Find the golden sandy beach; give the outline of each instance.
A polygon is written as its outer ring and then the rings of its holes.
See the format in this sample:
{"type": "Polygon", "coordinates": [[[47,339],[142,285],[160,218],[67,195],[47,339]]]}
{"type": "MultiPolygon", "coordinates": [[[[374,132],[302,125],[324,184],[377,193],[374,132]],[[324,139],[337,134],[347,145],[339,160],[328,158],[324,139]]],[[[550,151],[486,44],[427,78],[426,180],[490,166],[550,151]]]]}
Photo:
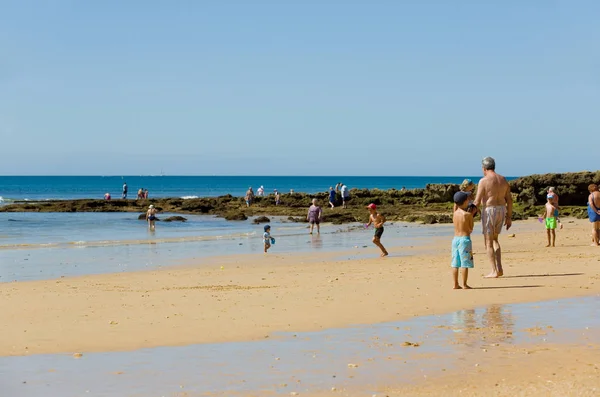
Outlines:
{"type": "MultiPolygon", "coordinates": [[[[391,257],[380,259],[374,246],[361,251],[374,255],[372,259],[343,260],[344,253],[300,255],[264,254],[210,259],[180,267],[154,271],[87,276],[52,280],[0,284],[0,309],[4,320],[0,325],[0,355],[118,351],[148,347],[263,339],[278,331],[297,332],[405,319],[410,317],[444,313],[475,306],[533,301],[598,294],[600,290],[600,248],[589,246],[589,223],[584,220],[564,220],[566,229],[558,232],[556,249],[545,248],[545,229],[535,220],[520,222],[522,231],[511,238],[504,230],[501,239],[506,277],[498,279],[482,279],[489,270],[485,259],[481,234],[473,234],[476,267],[470,275],[471,290],[453,290],[449,264],[449,247],[451,238],[435,238],[419,247],[389,249],[391,257]]],[[[442,381],[405,390],[390,388],[388,395],[435,395],[442,388],[455,383],[442,381]]],[[[561,346],[525,358],[547,362],[546,356],[567,351],[561,346]]],[[[500,372],[486,373],[483,367],[477,377],[494,381],[500,372]]],[[[581,363],[580,376],[588,376],[589,365],[581,363]]],[[[560,365],[578,367],[572,356],[560,365]]],[[[501,367],[509,379],[512,369],[501,367]]],[[[505,388],[518,387],[507,381],[505,388]]],[[[583,355],[592,353],[580,346],[583,355]]],[[[453,379],[458,388],[461,379],[453,379]]],[[[455,395],[446,390],[443,395],[455,395]]]]}

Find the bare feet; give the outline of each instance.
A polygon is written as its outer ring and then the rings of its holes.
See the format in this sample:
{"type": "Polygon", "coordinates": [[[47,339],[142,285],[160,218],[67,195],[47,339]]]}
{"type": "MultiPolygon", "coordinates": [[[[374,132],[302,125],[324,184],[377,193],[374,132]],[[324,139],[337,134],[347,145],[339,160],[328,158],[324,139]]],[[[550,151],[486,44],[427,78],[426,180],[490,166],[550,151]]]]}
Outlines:
{"type": "Polygon", "coordinates": [[[550,247],[550,244],[548,244],[544,247],[550,247]]]}
{"type": "Polygon", "coordinates": [[[463,289],[472,289],[472,287],[471,287],[466,284],[463,286],[463,289]]]}
{"type": "Polygon", "coordinates": [[[483,277],[485,278],[497,278],[500,276],[495,272],[493,272],[489,274],[485,276],[483,277]]]}
{"type": "Polygon", "coordinates": [[[453,289],[461,289],[463,288],[458,285],[455,285],[453,289]]]}
{"type": "Polygon", "coordinates": [[[381,257],[384,257],[389,255],[387,251],[385,253],[384,251],[381,255],[381,257]]]}

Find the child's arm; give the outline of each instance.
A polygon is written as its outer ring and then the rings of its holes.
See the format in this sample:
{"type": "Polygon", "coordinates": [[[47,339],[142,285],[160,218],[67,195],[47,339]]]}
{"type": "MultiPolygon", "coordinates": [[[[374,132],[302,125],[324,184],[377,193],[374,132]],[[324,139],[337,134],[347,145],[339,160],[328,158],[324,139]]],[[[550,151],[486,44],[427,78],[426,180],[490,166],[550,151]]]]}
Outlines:
{"type": "Polygon", "coordinates": [[[373,216],[371,215],[370,214],[369,219],[368,223],[365,226],[368,228],[373,222],[373,216]]]}
{"type": "Polygon", "coordinates": [[[467,226],[468,224],[469,235],[473,232],[474,226],[474,217],[472,213],[468,212],[467,213],[467,226]]]}

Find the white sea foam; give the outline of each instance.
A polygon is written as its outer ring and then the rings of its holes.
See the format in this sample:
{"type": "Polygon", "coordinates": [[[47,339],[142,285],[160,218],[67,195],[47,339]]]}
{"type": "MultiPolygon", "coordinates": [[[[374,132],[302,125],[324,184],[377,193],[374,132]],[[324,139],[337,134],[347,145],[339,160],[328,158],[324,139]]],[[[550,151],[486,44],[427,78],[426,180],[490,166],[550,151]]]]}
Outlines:
{"type": "Polygon", "coordinates": [[[180,198],[185,199],[195,199],[200,197],[193,195],[191,196],[183,196],[180,198]]]}

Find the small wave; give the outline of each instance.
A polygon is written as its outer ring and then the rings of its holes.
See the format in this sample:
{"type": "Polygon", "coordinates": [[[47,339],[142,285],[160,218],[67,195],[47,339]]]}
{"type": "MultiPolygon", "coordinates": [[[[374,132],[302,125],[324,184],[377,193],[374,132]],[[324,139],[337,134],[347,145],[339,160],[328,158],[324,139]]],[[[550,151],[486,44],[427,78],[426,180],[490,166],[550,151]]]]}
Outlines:
{"type": "Polygon", "coordinates": [[[183,196],[180,198],[185,199],[196,199],[200,197],[198,196],[192,195],[190,196],[183,196]]]}

